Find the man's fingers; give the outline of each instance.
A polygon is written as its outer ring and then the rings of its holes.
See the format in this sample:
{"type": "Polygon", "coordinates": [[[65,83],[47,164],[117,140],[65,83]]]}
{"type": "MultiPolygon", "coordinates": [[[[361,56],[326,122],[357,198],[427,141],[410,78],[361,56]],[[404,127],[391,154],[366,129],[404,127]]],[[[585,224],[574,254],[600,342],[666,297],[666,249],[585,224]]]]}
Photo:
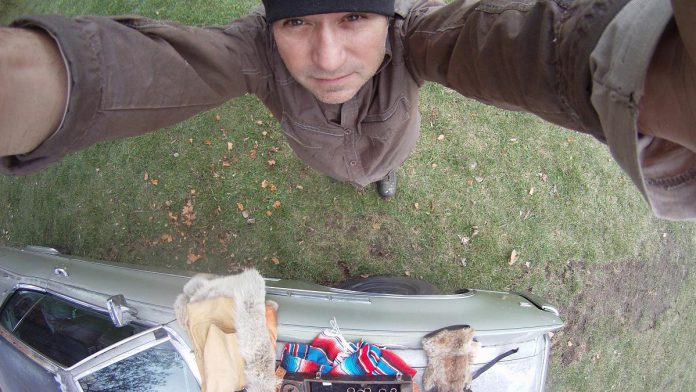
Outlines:
{"type": "Polygon", "coordinates": [[[681,38],[693,62],[696,62],[696,0],[672,0],[675,17],[677,23],[681,38]]]}

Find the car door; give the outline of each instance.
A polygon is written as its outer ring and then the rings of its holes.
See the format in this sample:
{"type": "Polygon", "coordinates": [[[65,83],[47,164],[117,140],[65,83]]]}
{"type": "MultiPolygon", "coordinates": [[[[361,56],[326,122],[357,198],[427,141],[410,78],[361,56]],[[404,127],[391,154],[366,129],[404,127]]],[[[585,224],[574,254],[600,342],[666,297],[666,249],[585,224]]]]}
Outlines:
{"type": "Polygon", "coordinates": [[[174,331],[166,327],[155,327],[118,343],[109,349],[92,357],[71,369],[72,377],[75,381],[75,390],[79,392],[140,391],[163,392],[200,392],[200,377],[197,371],[194,357],[188,347],[174,331]]]}
{"type": "Polygon", "coordinates": [[[31,390],[44,391],[59,390],[69,382],[65,379],[66,371],[90,356],[106,349],[116,343],[147,329],[145,325],[133,324],[118,328],[114,326],[107,314],[88,305],[56,293],[48,292],[40,287],[25,285],[20,285],[11,294],[0,311],[0,390],[14,391],[31,390]]]}

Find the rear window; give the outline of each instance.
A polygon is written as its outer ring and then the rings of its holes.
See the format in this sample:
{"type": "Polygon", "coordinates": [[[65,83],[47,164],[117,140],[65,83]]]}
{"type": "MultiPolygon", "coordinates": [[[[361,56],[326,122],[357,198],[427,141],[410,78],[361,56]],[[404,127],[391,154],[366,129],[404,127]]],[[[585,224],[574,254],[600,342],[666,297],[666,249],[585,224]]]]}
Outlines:
{"type": "Polygon", "coordinates": [[[45,356],[65,367],[71,366],[89,356],[119,341],[145,330],[145,327],[134,324],[119,328],[114,326],[108,315],[80,306],[69,301],[52,295],[30,291],[19,291],[13,294],[0,313],[0,321],[2,326],[23,342],[45,356]]]}

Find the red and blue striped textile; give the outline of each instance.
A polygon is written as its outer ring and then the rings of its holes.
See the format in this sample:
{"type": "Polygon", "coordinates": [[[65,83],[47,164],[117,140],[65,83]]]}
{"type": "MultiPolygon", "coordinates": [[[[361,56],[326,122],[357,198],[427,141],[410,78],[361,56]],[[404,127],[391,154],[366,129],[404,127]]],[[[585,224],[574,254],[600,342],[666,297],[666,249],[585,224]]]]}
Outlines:
{"type": "Polygon", "coordinates": [[[289,343],[284,348],[281,360],[281,365],[287,372],[310,373],[320,372],[335,375],[388,375],[407,374],[413,377],[417,372],[405,363],[400,357],[388,350],[362,341],[357,345],[349,343],[350,347],[345,347],[346,341],[326,333],[321,333],[311,344],[289,343]]]}

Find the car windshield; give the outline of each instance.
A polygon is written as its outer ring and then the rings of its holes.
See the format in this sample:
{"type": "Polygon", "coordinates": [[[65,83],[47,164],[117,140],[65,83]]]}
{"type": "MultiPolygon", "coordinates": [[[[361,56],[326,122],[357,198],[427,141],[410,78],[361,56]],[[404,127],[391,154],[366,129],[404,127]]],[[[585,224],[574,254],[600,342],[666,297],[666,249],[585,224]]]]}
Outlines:
{"type": "Polygon", "coordinates": [[[100,369],[80,379],[79,383],[84,392],[136,391],[141,392],[178,392],[201,391],[198,383],[180,354],[170,342],[162,343],[100,369]]]}
{"type": "Polygon", "coordinates": [[[92,309],[88,309],[51,295],[29,291],[21,291],[15,293],[0,314],[1,325],[23,342],[47,357],[64,366],[69,367],[89,356],[115,343],[142,331],[146,328],[135,324],[119,328],[113,325],[109,317],[92,309]]]}

